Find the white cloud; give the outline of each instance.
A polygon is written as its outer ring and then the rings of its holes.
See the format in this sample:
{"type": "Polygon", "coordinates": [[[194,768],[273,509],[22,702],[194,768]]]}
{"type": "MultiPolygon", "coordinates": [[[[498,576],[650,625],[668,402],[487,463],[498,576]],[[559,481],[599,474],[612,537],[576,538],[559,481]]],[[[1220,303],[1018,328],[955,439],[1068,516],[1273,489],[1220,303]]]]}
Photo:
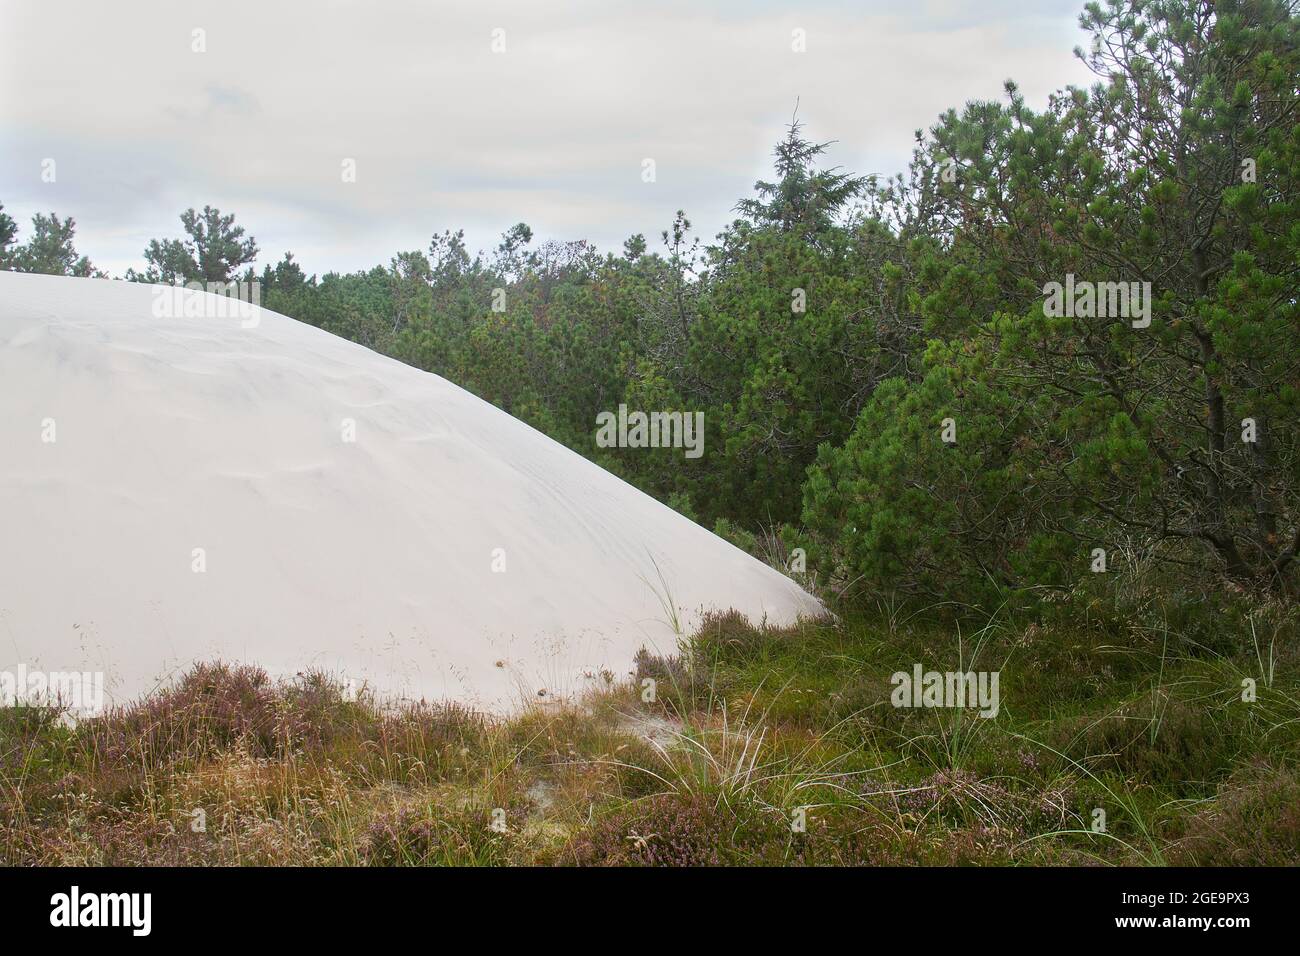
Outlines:
{"type": "Polygon", "coordinates": [[[368,267],[405,248],[424,248],[432,232],[464,226],[473,245],[491,247],[502,230],[523,219],[542,237],[587,238],[613,250],[633,231],[655,237],[680,206],[710,238],[765,168],[797,98],[810,136],[838,140],[830,159],[856,172],[894,173],[906,165],[913,130],[968,99],[998,97],[1004,78],[1016,78],[1032,104],[1042,104],[1048,91],[1086,78],[1069,51],[1078,40],[1073,2],[1053,0],[1026,14],[1021,3],[956,4],[945,0],[848,5],[582,3],[551,8],[532,3],[257,3],[240,0],[183,4],[161,0],[132,4],[130,18],[112,4],[20,0],[0,6],[0,150],[7,158],[0,200],[23,223],[38,209],[77,217],[80,250],[115,273],[137,264],[148,237],[177,234],[181,209],[210,203],[237,214],[271,260],[290,248],[311,271],[368,267]],[[41,183],[39,161],[51,155],[59,161],[58,183],[41,183]],[[347,156],[358,161],[357,183],[342,183],[339,164],[347,156]],[[639,176],[643,157],[656,159],[658,182],[645,185],[639,176]],[[807,30],[808,53],[791,53],[791,29],[807,30]],[[207,53],[191,53],[191,30],[206,29],[207,53]],[[491,30],[505,29],[507,53],[491,53],[491,30]]]}

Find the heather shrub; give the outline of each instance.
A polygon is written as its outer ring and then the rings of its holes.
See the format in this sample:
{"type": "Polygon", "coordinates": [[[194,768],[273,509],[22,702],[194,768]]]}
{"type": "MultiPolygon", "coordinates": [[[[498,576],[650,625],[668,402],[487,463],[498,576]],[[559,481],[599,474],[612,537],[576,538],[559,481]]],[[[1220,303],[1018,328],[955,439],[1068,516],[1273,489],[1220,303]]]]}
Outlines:
{"type": "Polygon", "coordinates": [[[745,862],[755,855],[763,856],[783,842],[790,828],[774,815],[763,815],[752,807],[729,808],[697,795],[660,794],[628,804],[580,834],[570,847],[569,860],[579,865],[684,867],[725,865],[745,862]]]}
{"type": "Polygon", "coordinates": [[[1300,774],[1295,767],[1279,767],[1257,764],[1236,773],[1220,788],[1218,797],[1198,810],[1188,822],[1185,836],[1171,851],[1170,862],[1179,865],[1206,866],[1300,866],[1300,774]]]}
{"type": "Polygon", "coordinates": [[[277,705],[276,689],[266,672],[258,667],[204,662],[186,673],[176,684],[126,708],[114,710],[101,719],[89,722],[83,740],[98,762],[109,764],[131,761],[148,766],[162,766],[176,759],[197,759],[231,749],[241,742],[256,756],[270,756],[278,751],[282,736],[291,732],[295,722],[282,723],[283,709],[277,705]]]}
{"type": "Polygon", "coordinates": [[[688,712],[698,696],[707,694],[707,686],[697,687],[696,675],[685,658],[677,655],[659,656],[651,653],[642,646],[634,657],[634,674],[635,688],[638,693],[644,688],[644,681],[648,679],[655,682],[654,708],[671,715],[680,716],[688,712]]]}
{"type": "Polygon", "coordinates": [[[714,612],[706,615],[691,640],[691,667],[707,671],[711,666],[721,662],[740,664],[753,660],[768,651],[779,651],[790,635],[767,628],[763,623],[754,624],[745,616],[733,610],[723,612],[714,612]]]}
{"type": "Polygon", "coordinates": [[[456,703],[419,703],[396,710],[383,708],[364,693],[349,694],[342,683],[320,673],[301,675],[294,681],[273,681],[262,668],[218,663],[201,663],[183,675],[176,683],[128,707],[112,710],[102,718],[87,721],[76,739],[99,767],[160,767],[178,761],[198,761],[241,749],[254,759],[280,758],[295,754],[321,754],[332,749],[353,755],[357,769],[389,774],[388,759],[402,750],[419,758],[428,774],[439,777],[452,763],[452,754],[480,748],[487,729],[483,716],[456,703]]]}
{"type": "Polygon", "coordinates": [[[502,830],[493,829],[493,808],[469,807],[453,810],[430,807],[404,807],[380,815],[370,823],[364,832],[359,852],[362,863],[372,866],[483,865],[500,865],[508,862],[509,844],[517,826],[509,823],[525,818],[528,805],[517,803],[505,809],[506,828],[502,830]]]}
{"type": "Polygon", "coordinates": [[[1204,785],[1223,775],[1246,743],[1240,736],[1240,723],[1223,710],[1173,698],[1165,691],[1126,703],[1109,714],[1063,722],[1056,730],[1054,747],[1096,772],[1107,770],[1172,785],[1204,785]]]}

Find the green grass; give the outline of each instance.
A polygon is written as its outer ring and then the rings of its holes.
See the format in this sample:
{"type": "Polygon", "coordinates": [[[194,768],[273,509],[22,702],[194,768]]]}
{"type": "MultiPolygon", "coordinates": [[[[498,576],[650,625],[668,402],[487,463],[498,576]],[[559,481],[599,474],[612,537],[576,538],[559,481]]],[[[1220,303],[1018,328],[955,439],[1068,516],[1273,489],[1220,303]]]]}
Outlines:
{"type": "Polygon", "coordinates": [[[510,719],[490,719],[451,705],[387,711],[370,699],[350,700],[324,676],[277,684],[255,669],[206,665],[150,699],[70,728],[46,710],[0,709],[0,864],[684,865],[703,864],[1300,864],[1300,691],[1294,630],[1273,628],[1265,646],[1253,619],[1204,641],[1202,634],[1088,618],[1045,624],[995,620],[982,626],[847,617],[788,629],[756,629],[734,614],[711,617],[672,660],[641,655],[635,675],[578,704],[540,704],[510,719]],[[1001,711],[988,720],[967,709],[908,709],[891,705],[891,673],[924,670],[998,670],[1001,711]],[[642,701],[642,678],[657,681],[655,700],[642,701]],[[1256,681],[1257,700],[1242,701],[1244,678],[1256,681]]]}

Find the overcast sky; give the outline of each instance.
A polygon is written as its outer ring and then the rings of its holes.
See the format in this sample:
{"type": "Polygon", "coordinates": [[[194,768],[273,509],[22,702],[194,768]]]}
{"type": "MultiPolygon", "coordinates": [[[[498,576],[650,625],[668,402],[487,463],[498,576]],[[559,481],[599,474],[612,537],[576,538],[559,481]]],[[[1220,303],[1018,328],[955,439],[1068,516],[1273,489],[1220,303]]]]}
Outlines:
{"type": "Polygon", "coordinates": [[[47,210],[76,217],[78,250],[115,275],[136,265],[149,238],[180,235],[179,212],[209,203],[236,215],[260,244],[263,264],[290,250],[310,273],[385,265],[401,249],[426,249],[432,232],[464,227],[472,248],[492,248],[509,225],[525,220],[538,238],[586,238],[615,251],[630,234],[644,232],[653,244],[680,207],[708,240],[732,217],[731,209],[770,168],[770,153],[798,99],[809,138],[838,141],[829,158],[852,172],[891,174],[906,167],[914,130],[970,99],[1000,97],[1002,81],[1014,77],[1034,107],[1051,91],[1089,78],[1070,50],[1085,40],[1075,24],[1082,0],[867,0],[860,2],[472,2],[245,2],[0,0],[0,200],[27,237],[31,213],[47,210]],[[55,183],[41,181],[44,159],[55,159],[55,183]],[[343,160],[356,160],[356,182],[343,182],[343,160]],[[806,31],[806,53],[791,50],[795,29],[806,31]],[[655,160],[656,181],[641,180],[646,158],[655,160]],[[192,52],[198,29],[205,31],[206,52],[192,52]],[[504,31],[504,52],[492,51],[496,29],[504,31]]]}

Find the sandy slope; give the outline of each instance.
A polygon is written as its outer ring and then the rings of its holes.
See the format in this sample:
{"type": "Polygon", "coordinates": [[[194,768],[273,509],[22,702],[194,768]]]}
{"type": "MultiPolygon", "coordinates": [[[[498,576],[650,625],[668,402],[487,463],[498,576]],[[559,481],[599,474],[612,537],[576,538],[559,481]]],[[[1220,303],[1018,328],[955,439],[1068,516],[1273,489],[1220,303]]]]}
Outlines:
{"type": "Polygon", "coordinates": [[[239,318],[155,318],[154,286],[0,273],[0,669],[104,670],[111,698],[131,697],[196,659],[250,660],[282,674],[317,666],[367,683],[387,694],[462,698],[496,710],[543,689],[551,696],[574,692],[595,668],[626,673],[637,647],[673,648],[666,593],[688,629],[704,607],[732,608],[781,623],[820,607],[788,579],[553,441],[453,384],[276,313],[261,311],[257,328],[245,328],[239,318]],[[356,442],[343,442],[343,419],[355,419],[356,442]],[[206,571],[193,571],[195,548],[205,549],[206,571]],[[505,573],[493,571],[493,551],[504,548],[505,573]]]}

